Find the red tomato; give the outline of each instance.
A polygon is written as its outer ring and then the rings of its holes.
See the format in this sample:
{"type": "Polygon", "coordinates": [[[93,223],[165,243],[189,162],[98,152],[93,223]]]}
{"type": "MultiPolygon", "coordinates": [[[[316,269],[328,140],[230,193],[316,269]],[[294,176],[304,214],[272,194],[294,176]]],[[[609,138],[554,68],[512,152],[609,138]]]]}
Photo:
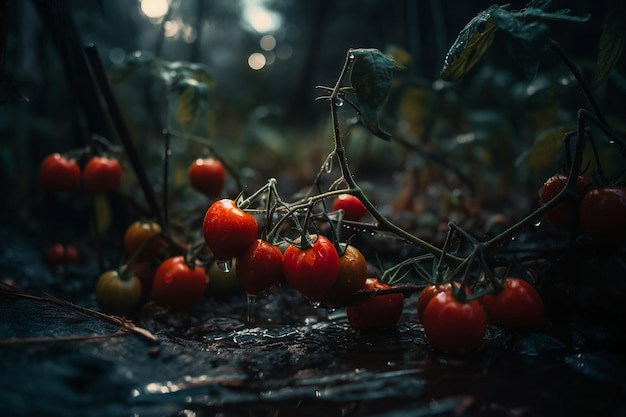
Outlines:
{"type": "Polygon", "coordinates": [[[39,169],[39,183],[42,188],[47,191],[58,192],[70,191],[76,189],[80,184],[80,168],[76,161],[65,157],[58,153],[54,153],[46,157],[42,162],[39,169]]]}
{"type": "Polygon", "coordinates": [[[343,210],[343,218],[347,220],[354,221],[359,221],[363,219],[368,212],[367,208],[363,204],[356,196],[349,194],[339,194],[333,201],[331,209],[334,211],[343,210]]]}
{"type": "MultiPolygon", "coordinates": [[[[429,285],[423,289],[418,298],[417,305],[417,309],[419,317],[422,318],[425,310],[428,304],[435,296],[441,292],[445,291],[449,291],[452,287],[451,281],[446,283],[435,285],[429,285]]],[[[471,290],[467,287],[465,287],[465,291],[467,295],[471,294],[471,290]]],[[[455,281],[455,286],[458,288],[461,284],[455,281]]]]}
{"type": "Polygon", "coordinates": [[[77,248],[73,245],[54,244],[47,249],[45,257],[46,263],[51,266],[66,264],[74,264],[79,262],[80,256],[77,248]]]}
{"type": "Polygon", "coordinates": [[[254,217],[248,213],[237,207],[234,201],[229,199],[223,199],[215,202],[210,206],[205,215],[202,228],[205,241],[208,247],[219,261],[228,261],[244,252],[256,241],[258,233],[258,225],[254,217]]]}
{"type": "Polygon", "coordinates": [[[99,156],[95,156],[88,161],[83,172],[83,180],[86,192],[91,195],[106,193],[110,192],[118,188],[121,183],[122,175],[122,169],[120,163],[115,159],[99,156]]]}
{"type": "MultiPolygon", "coordinates": [[[[376,330],[390,328],[396,326],[402,314],[404,305],[404,296],[400,293],[377,295],[369,297],[360,298],[352,304],[346,307],[346,312],[349,324],[355,328],[369,330],[376,330]]],[[[364,292],[370,292],[378,290],[383,290],[393,288],[387,284],[382,282],[375,278],[368,278],[363,289],[364,292]]]]}
{"type": "Polygon", "coordinates": [[[524,280],[519,278],[509,277],[504,280],[504,289],[500,292],[492,294],[488,294],[482,297],[482,305],[487,314],[488,320],[492,324],[504,327],[518,328],[529,327],[537,327],[543,325],[544,321],[544,305],[541,297],[534,287],[524,280]]]}
{"type": "Polygon", "coordinates": [[[239,281],[248,295],[254,295],[267,290],[273,286],[281,282],[283,278],[283,255],[278,247],[264,240],[258,239],[247,250],[236,258],[236,274],[239,281]]]}
{"type": "Polygon", "coordinates": [[[610,188],[599,188],[588,191],[583,197],[581,201],[580,214],[582,227],[593,239],[604,243],[613,244],[624,240],[626,233],[626,187],[612,187],[610,188]]]}
{"type": "MultiPolygon", "coordinates": [[[[564,228],[570,227],[572,221],[571,216],[571,201],[563,200],[546,213],[545,218],[550,222],[556,226],[564,228]]],[[[539,196],[540,200],[540,205],[542,206],[552,199],[565,187],[568,177],[562,174],[558,174],[551,177],[545,182],[540,190],[539,196]]],[[[576,185],[577,199],[593,184],[588,177],[583,176],[577,176],[576,185]]]]}
{"type": "Polygon", "coordinates": [[[123,239],[123,244],[127,254],[137,261],[153,259],[166,243],[160,235],[162,229],[157,222],[150,222],[136,221],[127,227],[123,239]]]}
{"type": "Polygon", "coordinates": [[[206,158],[204,159],[197,159],[189,165],[188,176],[190,185],[196,190],[204,194],[210,198],[217,198],[221,195],[226,181],[226,172],[224,166],[219,160],[212,158],[206,158]]]}
{"type": "Polygon", "coordinates": [[[156,303],[165,307],[170,307],[177,310],[188,310],[205,297],[204,294],[209,278],[206,273],[204,268],[199,266],[191,267],[187,264],[183,256],[176,256],[167,259],[160,265],[155,274],[152,287],[152,294],[156,303]]]}
{"type": "Polygon", "coordinates": [[[481,346],[487,327],[486,313],[478,300],[466,302],[455,299],[450,289],[439,293],[433,297],[426,307],[422,319],[422,323],[427,337],[433,349],[449,351],[468,349],[475,349],[481,346]]]}
{"type": "Polygon", "coordinates": [[[355,247],[351,245],[347,245],[344,252],[339,258],[339,272],[336,281],[327,293],[323,296],[323,302],[329,306],[338,307],[346,306],[352,299],[353,294],[363,289],[365,285],[368,270],[366,260],[360,251],[355,247]]]}
{"type": "Polygon", "coordinates": [[[327,293],[336,281],[339,271],[339,257],[335,248],[332,242],[323,236],[319,235],[312,235],[311,237],[314,241],[310,247],[303,249],[291,245],[285,250],[283,261],[284,276],[291,287],[307,298],[318,301],[327,293]]]}
{"type": "Polygon", "coordinates": [[[126,277],[122,276],[115,270],[111,270],[102,274],[99,278],[96,284],[96,300],[101,310],[110,313],[130,313],[137,305],[141,297],[142,291],[141,283],[137,277],[133,275],[126,277]]]}

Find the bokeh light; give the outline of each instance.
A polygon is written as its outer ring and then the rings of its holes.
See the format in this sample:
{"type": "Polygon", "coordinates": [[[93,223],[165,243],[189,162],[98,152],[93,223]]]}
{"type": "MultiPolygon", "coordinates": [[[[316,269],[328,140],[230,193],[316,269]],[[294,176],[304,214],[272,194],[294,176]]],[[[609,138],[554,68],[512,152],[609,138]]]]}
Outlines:
{"type": "Polygon", "coordinates": [[[249,24],[253,29],[259,33],[268,33],[277,30],[282,24],[282,15],[274,11],[268,9],[261,0],[250,0],[242,2],[243,10],[243,18],[247,24],[249,24]]]}
{"type": "Polygon", "coordinates": [[[158,19],[166,15],[167,11],[168,13],[169,5],[168,0],[141,0],[140,7],[143,14],[147,17],[151,19],[158,19]]]}
{"type": "Polygon", "coordinates": [[[251,69],[255,70],[259,70],[263,68],[266,64],[266,57],[261,53],[252,53],[248,58],[248,64],[251,69]]]}

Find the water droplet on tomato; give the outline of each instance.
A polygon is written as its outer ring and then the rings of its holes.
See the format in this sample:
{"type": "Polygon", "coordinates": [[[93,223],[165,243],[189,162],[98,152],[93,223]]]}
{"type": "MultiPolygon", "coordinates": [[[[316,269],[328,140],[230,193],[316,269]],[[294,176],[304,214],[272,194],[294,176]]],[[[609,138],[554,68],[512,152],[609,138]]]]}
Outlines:
{"type": "Polygon", "coordinates": [[[232,267],[232,261],[230,260],[226,261],[218,261],[216,262],[218,267],[221,271],[225,273],[229,273],[231,271],[232,267]]]}

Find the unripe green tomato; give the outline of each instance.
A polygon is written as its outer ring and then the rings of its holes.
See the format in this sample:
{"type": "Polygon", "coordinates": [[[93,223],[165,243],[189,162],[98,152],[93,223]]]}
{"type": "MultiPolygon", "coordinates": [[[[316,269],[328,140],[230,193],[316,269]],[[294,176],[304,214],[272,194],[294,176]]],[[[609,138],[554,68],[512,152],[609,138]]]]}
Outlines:
{"type": "Polygon", "coordinates": [[[214,260],[208,268],[208,275],[210,278],[207,288],[207,295],[218,299],[222,297],[226,297],[237,294],[243,294],[244,292],[243,288],[237,277],[236,268],[236,262],[234,259],[228,272],[223,272],[214,260]]]}
{"type": "Polygon", "coordinates": [[[96,298],[98,305],[102,311],[109,313],[129,313],[136,307],[140,299],[142,292],[142,288],[140,280],[134,275],[127,278],[122,276],[115,270],[110,270],[103,273],[99,278],[96,285],[96,298]]]}

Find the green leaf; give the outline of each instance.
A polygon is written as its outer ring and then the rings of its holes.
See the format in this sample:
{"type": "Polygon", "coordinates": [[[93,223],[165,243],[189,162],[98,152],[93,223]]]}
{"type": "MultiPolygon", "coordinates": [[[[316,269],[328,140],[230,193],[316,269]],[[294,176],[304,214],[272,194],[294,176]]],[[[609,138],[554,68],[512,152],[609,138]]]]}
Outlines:
{"type": "Polygon", "coordinates": [[[522,156],[521,160],[525,162],[535,172],[539,173],[553,166],[558,157],[564,150],[564,139],[565,133],[572,130],[575,126],[562,126],[557,128],[551,129],[544,132],[538,137],[531,149],[522,156]]]}
{"type": "Polygon", "coordinates": [[[611,70],[619,60],[623,51],[626,38],[626,25],[623,24],[626,20],[626,8],[621,4],[614,3],[610,6],[602,26],[602,32],[600,38],[596,72],[593,83],[594,87],[600,85],[606,78],[611,70]]]}
{"type": "MultiPolygon", "coordinates": [[[[520,13],[507,11],[503,9],[497,9],[492,12],[492,16],[495,24],[499,29],[509,34],[508,51],[517,64],[529,78],[534,77],[538,69],[540,59],[550,41],[550,33],[547,25],[533,14],[530,21],[522,19],[528,9],[520,13]]],[[[543,13],[540,9],[531,9],[537,10],[543,13]]]]}
{"type": "Polygon", "coordinates": [[[449,50],[444,60],[444,66],[439,76],[444,80],[451,81],[458,79],[472,69],[485,53],[493,42],[497,28],[491,16],[493,11],[502,8],[497,5],[493,5],[483,11],[473,18],[461,31],[449,50]]]}
{"type": "Polygon", "coordinates": [[[586,22],[590,16],[569,16],[569,10],[565,9],[554,12],[546,12],[545,9],[551,4],[549,0],[532,1],[528,7],[520,11],[508,11],[503,8],[495,8],[491,10],[491,16],[498,29],[510,35],[508,46],[508,51],[518,65],[525,73],[527,77],[531,78],[535,76],[538,69],[540,58],[550,42],[550,33],[546,21],[553,20],[576,22],[586,22]]]}
{"type": "Polygon", "coordinates": [[[550,35],[548,27],[542,22],[536,22],[523,25],[509,40],[507,47],[508,52],[513,58],[516,63],[524,72],[527,78],[533,78],[537,73],[540,60],[550,41],[550,35]]]}
{"type": "Polygon", "coordinates": [[[357,49],[350,49],[349,53],[355,58],[351,68],[350,75],[350,82],[355,91],[359,106],[361,122],[375,135],[380,138],[386,140],[391,140],[390,134],[382,130],[379,125],[379,114],[387,99],[392,86],[393,78],[393,69],[398,67],[396,63],[378,50],[372,48],[368,49],[361,48],[357,49]]]}
{"type": "Polygon", "coordinates": [[[189,132],[202,115],[208,109],[209,94],[209,90],[206,84],[197,81],[193,79],[185,79],[178,83],[179,98],[176,116],[183,132],[189,132]]]}

